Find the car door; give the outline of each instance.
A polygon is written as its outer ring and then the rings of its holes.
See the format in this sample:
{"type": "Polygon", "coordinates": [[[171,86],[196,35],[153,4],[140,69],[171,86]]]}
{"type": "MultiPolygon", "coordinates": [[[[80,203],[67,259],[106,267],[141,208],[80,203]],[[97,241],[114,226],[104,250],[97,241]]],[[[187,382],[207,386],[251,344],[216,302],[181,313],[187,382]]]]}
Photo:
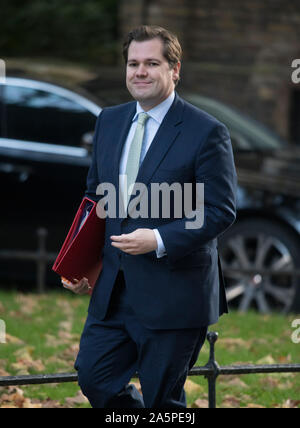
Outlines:
{"type": "Polygon", "coordinates": [[[36,249],[36,231],[40,226],[48,230],[47,250],[57,251],[84,192],[86,176],[90,161],[90,156],[87,150],[81,146],[82,137],[85,133],[93,131],[97,115],[101,109],[75,94],[61,88],[39,82],[19,79],[7,79],[6,85],[0,85],[1,96],[0,175],[2,186],[2,206],[6,208],[1,213],[0,248],[13,249],[36,249]]]}

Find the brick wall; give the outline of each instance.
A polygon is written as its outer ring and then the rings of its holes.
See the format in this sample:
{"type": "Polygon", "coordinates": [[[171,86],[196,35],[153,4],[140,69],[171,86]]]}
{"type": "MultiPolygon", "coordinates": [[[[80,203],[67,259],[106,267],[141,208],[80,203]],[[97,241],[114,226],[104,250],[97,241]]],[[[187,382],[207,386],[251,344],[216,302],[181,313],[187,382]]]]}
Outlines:
{"type": "Polygon", "coordinates": [[[181,83],[177,90],[192,91],[216,98],[235,107],[270,126],[285,138],[289,138],[289,115],[291,91],[300,89],[291,80],[291,63],[294,58],[300,58],[300,2],[281,0],[245,0],[241,2],[234,0],[122,0],[120,14],[121,33],[124,34],[133,27],[142,23],[163,25],[177,34],[184,49],[184,58],[181,83]]]}

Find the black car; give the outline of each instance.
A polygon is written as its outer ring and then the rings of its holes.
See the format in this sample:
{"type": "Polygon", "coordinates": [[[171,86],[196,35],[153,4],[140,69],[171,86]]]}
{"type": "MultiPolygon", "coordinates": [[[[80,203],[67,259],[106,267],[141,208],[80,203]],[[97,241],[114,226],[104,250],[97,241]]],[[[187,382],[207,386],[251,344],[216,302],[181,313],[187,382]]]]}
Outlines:
{"type": "MultiPolygon", "coordinates": [[[[90,163],[90,154],[83,144],[85,134],[94,130],[96,119],[101,110],[99,106],[78,94],[61,87],[44,82],[20,78],[6,78],[5,84],[0,84],[0,152],[1,206],[0,249],[11,250],[34,251],[37,247],[37,229],[42,226],[48,230],[47,247],[48,252],[57,252],[69,227],[76,208],[79,204],[85,189],[86,174],[90,163]]],[[[34,263],[0,259],[0,282],[28,280],[32,282],[35,267],[34,263]]],[[[56,281],[56,276],[50,272],[50,281],[56,281]]]]}
{"type": "Polygon", "coordinates": [[[195,105],[213,115],[229,127],[234,151],[239,183],[237,199],[238,209],[237,222],[219,239],[219,245],[223,267],[226,272],[227,298],[243,312],[254,306],[263,314],[274,308],[284,312],[300,310],[300,291],[299,278],[282,273],[298,269],[300,256],[300,149],[294,146],[290,146],[269,130],[255,121],[242,115],[233,109],[217,101],[196,95],[184,97],[195,105]]]}
{"type": "MultiPolygon", "coordinates": [[[[0,173],[2,185],[2,204],[0,242],[0,249],[12,249],[31,250],[36,248],[36,229],[42,226],[48,230],[47,250],[56,254],[60,247],[84,192],[86,176],[90,160],[90,150],[83,144],[94,129],[96,118],[101,109],[98,105],[75,93],[55,85],[33,80],[8,78],[5,85],[0,85],[0,173]]],[[[294,147],[290,147],[269,130],[231,108],[214,100],[199,96],[183,94],[184,98],[216,117],[228,126],[231,134],[239,179],[238,196],[238,221],[219,239],[219,247],[226,276],[228,300],[243,312],[254,306],[261,312],[268,312],[274,308],[281,311],[300,310],[300,295],[299,279],[284,272],[297,269],[300,252],[300,152],[294,147]]],[[[0,275],[3,283],[7,279],[24,280],[27,276],[32,279],[33,269],[28,269],[28,262],[0,260],[0,275]]],[[[57,278],[49,273],[51,282],[57,278]]]]}

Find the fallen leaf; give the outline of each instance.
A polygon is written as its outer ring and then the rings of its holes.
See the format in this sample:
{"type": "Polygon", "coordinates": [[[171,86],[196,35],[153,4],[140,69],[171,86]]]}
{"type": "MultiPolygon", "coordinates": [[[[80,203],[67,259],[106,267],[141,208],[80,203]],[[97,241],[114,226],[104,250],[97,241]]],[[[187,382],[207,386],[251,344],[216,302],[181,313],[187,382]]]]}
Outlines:
{"type": "Polygon", "coordinates": [[[19,388],[15,387],[8,387],[7,393],[2,394],[0,398],[1,402],[1,405],[12,405],[18,408],[21,408],[25,400],[23,390],[19,388]]]}
{"type": "Polygon", "coordinates": [[[0,359],[0,368],[2,368],[6,367],[7,363],[7,361],[3,359],[0,359]]]}
{"type": "Polygon", "coordinates": [[[79,340],[79,336],[71,333],[68,331],[61,331],[58,333],[58,337],[62,340],[62,343],[74,342],[78,342],[79,340]]]}
{"type": "Polygon", "coordinates": [[[26,376],[30,375],[29,371],[22,362],[16,362],[18,363],[13,363],[12,362],[11,367],[15,372],[16,370],[16,376],[26,376]]]}
{"type": "Polygon", "coordinates": [[[64,358],[75,360],[79,351],[79,343],[77,343],[72,345],[66,349],[61,353],[61,356],[64,358]]]}
{"type": "Polygon", "coordinates": [[[191,408],[208,408],[209,406],[208,400],[204,399],[197,399],[191,406],[191,408]]]}
{"type": "Polygon", "coordinates": [[[29,295],[21,294],[21,293],[16,296],[16,301],[19,305],[20,306],[19,310],[22,314],[27,315],[33,315],[38,306],[38,296],[34,295],[29,295]]]}
{"type": "Polygon", "coordinates": [[[58,368],[68,368],[72,366],[74,365],[72,363],[71,366],[70,366],[70,362],[55,356],[50,356],[52,357],[47,358],[44,362],[47,367],[49,364],[53,364],[58,368]]]}
{"type": "Polygon", "coordinates": [[[26,346],[26,347],[21,348],[15,351],[14,354],[15,355],[17,359],[26,359],[31,360],[32,358],[32,354],[34,350],[34,347],[30,346],[26,346]]]}
{"type": "Polygon", "coordinates": [[[42,403],[33,403],[30,399],[26,398],[23,403],[22,408],[43,408],[42,403]]]}
{"type": "Polygon", "coordinates": [[[203,392],[203,387],[198,384],[194,382],[189,379],[187,379],[185,383],[184,390],[185,388],[186,393],[191,394],[195,393],[199,393],[203,392]]]}
{"type": "Polygon", "coordinates": [[[293,362],[292,361],[292,359],[290,354],[286,356],[279,356],[278,359],[279,363],[284,364],[293,362]]]}
{"type": "Polygon", "coordinates": [[[299,408],[300,404],[300,400],[295,400],[290,399],[286,400],[282,406],[282,408],[299,408]]]}
{"type": "Polygon", "coordinates": [[[279,383],[278,388],[278,389],[283,390],[292,389],[294,385],[292,382],[288,381],[284,383],[279,383]]]}
{"type": "Polygon", "coordinates": [[[227,382],[227,386],[234,387],[243,388],[248,388],[248,385],[239,378],[238,377],[234,377],[227,382]]]}
{"type": "Polygon", "coordinates": [[[279,384],[279,379],[275,378],[272,376],[266,376],[259,380],[259,383],[264,386],[266,387],[277,388],[279,384]]]}
{"type": "Polygon", "coordinates": [[[59,326],[59,335],[67,332],[70,333],[72,329],[73,324],[73,320],[72,319],[70,320],[71,319],[60,322],[58,328],[59,326]]]}
{"type": "Polygon", "coordinates": [[[45,370],[45,367],[43,363],[40,359],[38,360],[33,360],[32,355],[32,353],[34,349],[33,347],[25,347],[13,352],[17,359],[17,363],[12,363],[11,366],[14,370],[17,370],[19,375],[22,374],[20,373],[25,374],[25,372],[28,372],[28,369],[32,369],[37,371],[40,372],[45,370]]]}
{"type": "Polygon", "coordinates": [[[229,408],[239,408],[240,406],[240,400],[238,399],[234,396],[230,395],[226,395],[224,398],[224,400],[222,402],[222,407],[229,408]]]}
{"type": "Polygon", "coordinates": [[[237,348],[249,349],[251,346],[251,341],[246,341],[240,338],[220,338],[218,341],[218,346],[222,346],[228,350],[231,351],[236,351],[237,348]]]}
{"type": "Polygon", "coordinates": [[[75,397],[69,397],[65,399],[66,404],[67,404],[71,406],[82,404],[86,404],[89,403],[88,399],[84,396],[82,392],[81,393],[80,389],[75,397]]]}
{"type": "Polygon", "coordinates": [[[7,333],[6,334],[6,342],[9,343],[19,345],[24,345],[24,342],[22,340],[7,333]]]}
{"type": "Polygon", "coordinates": [[[17,406],[6,404],[2,404],[4,405],[0,405],[0,408],[5,409],[14,409],[18,408],[17,406]]]}
{"type": "Polygon", "coordinates": [[[266,356],[257,361],[257,364],[263,365],[261,364],[271,365],[276,364],[276,362],[272,356],[272,354],[271,356],[270,354],[266,356]]]}
{"type": "Polygon", "coordinates": [[[49,347],[54,348],[59,346],[60,344],[61,346],[61,341],[58,341],[57,337],[49,334],[45,334],[46,343],[45,343],[47,347],[49,347]]]}
{"type": "Polygon", "coordinates": [[[64,408],[64,406],[63,406],[57,401],[49,399],[45,400],[44,400],[40,403],[42,404],[42,408],[64,408]]]}
{"type": "Polygon", "coordinates": [[[253,408],[251,409],[258,408],[264,408],[266,407],[257,404],[251,403],[250,402],[247,406],[247,408],[253,408]]]}
{"type": "Polygon", "coordinates": [[[74,314],[74,310],[71,305],[69,301],[62,299],[57,299],[57,307],[59,307],[64,315],[67,317],[65,318],[72,318],[74,314]]]}

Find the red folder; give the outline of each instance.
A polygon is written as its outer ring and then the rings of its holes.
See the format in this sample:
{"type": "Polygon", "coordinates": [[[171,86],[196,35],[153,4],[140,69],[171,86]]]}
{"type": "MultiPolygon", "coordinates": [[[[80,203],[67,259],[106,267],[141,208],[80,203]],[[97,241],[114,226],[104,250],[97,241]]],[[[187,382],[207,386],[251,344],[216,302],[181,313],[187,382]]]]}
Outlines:
{"type": "Polygon", "coordinates": [[[76,279],[80,280],[85,276],[89,281],[89,285],[93,288],[102,270],[102,250],[104,245],[105,233],[105,220],[98,217],[96,211],[96,203],[85,196],[77,212],[71,227],[61,249],[55,262],[52,268],[56,273],[72,282],[76,279]]]}

